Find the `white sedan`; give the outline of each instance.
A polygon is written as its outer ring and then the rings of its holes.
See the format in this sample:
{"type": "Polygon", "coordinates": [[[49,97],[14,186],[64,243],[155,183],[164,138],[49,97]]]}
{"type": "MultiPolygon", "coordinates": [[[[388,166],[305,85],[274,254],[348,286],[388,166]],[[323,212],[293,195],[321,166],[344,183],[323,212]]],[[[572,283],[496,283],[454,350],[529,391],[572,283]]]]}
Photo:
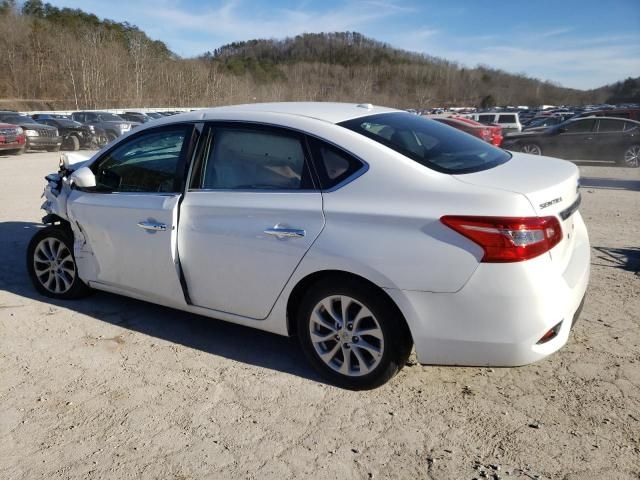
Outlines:
{"type": "Polygon", "coordinates": [[[64,299],[79,298],[95,288],[283,335],[296,335],[311,364],[331,382],[347,388],[364,389],[382,385],[404,366],[414,344],[420,364],[515,366],[535,362],[564,346],[579,312],[589,279],[590,251],[586,227],[579,213],[578,169],[567,161],[504,151],[457,130],[411,113],[363,104],[309,103],[278,103],[223,107],[186,113],[150,122],[113,142],[87,160],[74,162],[67,158],[45,188],[46,228],[39,229],[28,247],[27,263],[35,288],[44,295],[64,299]]]}

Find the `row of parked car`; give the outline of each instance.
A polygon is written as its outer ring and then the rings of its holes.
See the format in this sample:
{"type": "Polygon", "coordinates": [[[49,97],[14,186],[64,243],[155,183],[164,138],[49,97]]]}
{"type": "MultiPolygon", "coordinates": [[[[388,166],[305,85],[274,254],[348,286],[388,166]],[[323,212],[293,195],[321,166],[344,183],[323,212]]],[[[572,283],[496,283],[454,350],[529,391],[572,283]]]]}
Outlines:
{"type": "Polygon", "coordinates": [[[520,112],[506,111],[484,112],[463,115],[441,116],[431,116],[432,119],[464,131],[502,148],[531,154],[552,156],[566,159],[599,160],[610,160],[625,166],[635,168],[640,166],[640,107],[626,106],[617,108],[572,110],[564,108],[542,111],[531,117],[523,124],[520,119],[520,112]]]}
{"type": "Polygon", "coordinates": [[[74,112],[68,115],[49,113],[26,115],[13,111],[0,111],[0,151],[18,155],[29,149],[55,151],[62,149],[71,150],[98,148],[136,127],[151,120],[178,113],[177,111],[157,112],[128,111],[118,114],[96,111],[82,111],[74,112]]]}

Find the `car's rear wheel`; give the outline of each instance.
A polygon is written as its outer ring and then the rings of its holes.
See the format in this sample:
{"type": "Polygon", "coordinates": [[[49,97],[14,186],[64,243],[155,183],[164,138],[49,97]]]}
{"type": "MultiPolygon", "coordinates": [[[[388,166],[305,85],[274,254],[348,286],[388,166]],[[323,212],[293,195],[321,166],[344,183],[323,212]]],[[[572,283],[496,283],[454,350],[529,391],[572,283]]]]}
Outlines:
{"type": "Polygon", "coordinates": [[[533,143],[524,143],[521,148],[521,152],[524,153],[535,155],[542,155],[542,151],[541,147],[537,144],[533,143]]]}
{"type": "Polygon", "coordinates": [[[57,225],[44,228],[36,233],[28,245],[27,254],[27,267],[31,280],[38,292],[49,297],[61,299],[72,299],[81,298],[90,293],[90,289],[79,277],[73,250],[73,234],[66,228],[57,225]]]}
{"type": "Polygon", "coordinates": [[[412,348],[411,337],[404,321],[386,298],[366,284],[352,281],[339,282],[321,281],[311,287],[301,303],[298,315],[298,333],[300,342],[307,358],[317,371],[329,382],[345,388],[357,390],[375,388],[387,382],[405,365],[412,348]]]}
{"type": "Polygon", "coordinates": [[[107,132],[106,136],[107,140],[107,143],[111,142],[117,138],[119,137],[114,133],[112,132],[107,132]]]}
{"type": "Polygon", "coordinates": [[[23,146],[23,148],[12,150],[8,150],[7,153],[15,155],[21,155],[25,152],[25,148],[23,146]]]}
{"type": "Polygon", "coordinates": [[[627,167],[636,168],[640,167],[640,144],[634,144],[627,148],[624,153],[623,157],[619,163],[627,167]]]}

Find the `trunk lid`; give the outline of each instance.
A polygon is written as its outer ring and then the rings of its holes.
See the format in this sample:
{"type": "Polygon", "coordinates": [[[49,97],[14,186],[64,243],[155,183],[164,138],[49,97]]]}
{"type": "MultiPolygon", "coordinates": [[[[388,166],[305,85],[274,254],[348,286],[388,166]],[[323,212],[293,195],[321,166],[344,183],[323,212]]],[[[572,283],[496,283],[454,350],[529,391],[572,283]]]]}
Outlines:
{"type": "MultiPolygon", "coordinates": [[[[579,170],[574,164],[563,160],[520,153],[513,153],[513,157],[510,161],[491,169],[469,174],[455,175],[454,177],[461,182],[523,194],[531,203],[535,214],[542,217],[555,215],[559,219],[563,232],[563,240],[550,251],[553,262],[564,267],[569,261],[573,247],[573,228],[574,215],[579,205],[579,170]]],[[[495,213],[500,216],[500,211],[495,213]]]]}

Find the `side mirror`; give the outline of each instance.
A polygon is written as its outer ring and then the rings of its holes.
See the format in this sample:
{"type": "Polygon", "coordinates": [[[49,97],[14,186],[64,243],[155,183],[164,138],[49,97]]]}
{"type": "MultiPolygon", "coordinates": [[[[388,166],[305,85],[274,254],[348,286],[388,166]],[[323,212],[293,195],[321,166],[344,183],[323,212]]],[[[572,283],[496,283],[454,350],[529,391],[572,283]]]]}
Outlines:
{"type": "Polygon", "coordinates": [[[89,167],[82,167],[73,172],[70,177],[72,184],[80,188],[92,188],[96,186],[96,181],[95,176],[89,167]]]}

